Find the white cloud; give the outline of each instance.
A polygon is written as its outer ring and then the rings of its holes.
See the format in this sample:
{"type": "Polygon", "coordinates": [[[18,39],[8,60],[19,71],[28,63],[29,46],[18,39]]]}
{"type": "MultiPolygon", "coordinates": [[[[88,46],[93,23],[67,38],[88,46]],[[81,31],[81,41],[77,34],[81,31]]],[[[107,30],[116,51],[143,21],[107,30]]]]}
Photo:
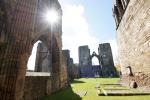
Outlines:
{"type": "Polygon", "coordinates": [[[84,45],[89,45],[90,50],[91,48],[91,53],[94,49],[95,50],[97,51],[99,42],[99,39],[90,35],[90,32],[87,20],[86,19],[84,16],[84,13],[85,9],[83,5],[65,5],[63,9],[63,37],[62,35],[63,41],[63,49],[69,49],[71,52],[70,53],[73,58],[76,64],[78,61],[78,47],[84,45]]]}

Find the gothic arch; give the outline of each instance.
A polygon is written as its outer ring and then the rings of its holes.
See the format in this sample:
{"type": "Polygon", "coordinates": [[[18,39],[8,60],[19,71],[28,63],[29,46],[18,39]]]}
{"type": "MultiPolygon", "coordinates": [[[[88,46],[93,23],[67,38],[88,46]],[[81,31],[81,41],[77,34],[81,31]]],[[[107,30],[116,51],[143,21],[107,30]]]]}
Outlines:
{"type": "Polygon", "coordinates": [[[93,53],[90,57],[91,60],[94,56],[97,57],[98,60],[100,60],[99,57],[100,56],[95,53],[97,52],[93,52],[93,53]]]}
{"type": "MultiPolygon", "coordinates": [[[[7,12],[5,15],[9,16],[5,18],[9,22],[0,23],[0,26],[4,24],[4,23],[7,24],[7,31],[4,32],[4,34],[8,34],[6,39],[5,41],[5,45],[0,45],[2,49],[0,49],[0,78],[1,82],[0,87],[0,99],[3,100],[21,100],[23,95],[23,91],[25,79],[26,70],[27,66],[27,62],[32,50],[33,46],[36,41],[41,40],[46,44],[50,51],[51,48],[49,47],[52,40],[51,38],[52,34],[49,30],[51,30],[48,28],[41,31],[40,32],[36,31],[36,28],[42,28],[40,27],[36,27],[35,29],[35,20],[36,22],[40,21],[36,19],[38,6],[39,0],[20,0],[14,1],[0,0],[0,7],[4,8],[7,12]]],[[[57,73],[53,84],[54,86],[55,87],[59,88],[59,84],[54,84],[55,83],[59,83],[59,74],[58,75],[57,73]]],[[[62,12],[59,4],[56,0],[55,4],[57,7],[58,12],[62,12]]],[[[51,1],[49,0],[45,0],[47,1],[42,1],[46,3],[48,7],[51,4],[46,2],[51,1]]],[[[60,65],[55,63],[54,63],[57,67],[59,69],[60,65]]],[[[56,49],[60,50],[61,48],[57,46],[56,45],[56,49]]],[[[57,34],[61,34],[60,31],[58,32],[54,32],[57,34]]],[[[0,18],[4,18],[1,14],[0,13],[0,18]]],[[[55,49],[55,47],[53,47],[53,52],[55,49]]],[[[2,30],[2,27],[0,27],[0,30],[2,30]]],[[[60,61],[61,60],[56,61],[59,63],[60,61]]],[[[57,55],[58,52],[54,53],[57,55]]],[[[59,73],[58,69],[56,72],[59,73]]],[[[61,18],[61,13],[60,16],[61,18]]],[[[61,41],[60,37],[59,38],[61,41]]],[[[58,56],[59,58],[59,53],[58,56]]]]}
{"type": "Polygon", "coordinates": [[[91,56],[90,55],[90,59],[92,62],[92,58],[95,57],[98,59],[100,67],[101,65],[101,63],[100,56],[95,53],[97,52],[93,52],[91,56]]]}

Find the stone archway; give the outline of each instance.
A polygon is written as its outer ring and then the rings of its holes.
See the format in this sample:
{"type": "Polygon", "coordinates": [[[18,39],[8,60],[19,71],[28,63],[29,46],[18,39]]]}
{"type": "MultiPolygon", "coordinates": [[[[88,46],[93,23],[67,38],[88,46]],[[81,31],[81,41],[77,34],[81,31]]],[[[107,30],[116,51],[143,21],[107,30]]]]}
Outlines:
{"type": "MultiPolygon", "coordinates": [[[[96,72],[96,75],[98,73],[101,77],[102,75],[102,66],[101,62],[100,55],[97,55],[96,52],[93,52],[91,56],[90,54],[90,61],[92,62],[93,56],[94,58],[95,56],[98,60],[99,64],[97,71],[96,72]]],[[[92,63],[91,64],[92,68],[93,67],[92,63]]]]}
{"type": "Polygon", "coordinates": [[[92,62],[92,58],[95,57],[98,59],[100,67],[101,65],[101,63],[100,56],[95,53],[97,52],[93,52],[91,56],[90,55],[90,59],[92,62]]]}
{"type": "MultiPolygon", "coordinates": [[[[16,1],[12,0],[10,1],[4,0],[0,0],[0,35],[3,35],[4,38],[0,37],[0,84],[0,99],[3,100],[21,100],[23,95],[23,91],[25,79],[25,75],[27,66],[27,62],[29,57],[32,50],[33,45],[37,40],[41,39],[45,43],[49,50],[51,50],[51,46],[50,43],[52,42],[51,35],[52,34],[49,28],[45,28],[39,27],[43,25],[39,22],[42,20],[37,19],[39,13],[39,3],[43,3],[47,5],[49,7],[54,3],[55,6],[61,18],[61,8],[57,0],[48,0],[41,1],[37,0],[20,0],[16,1]],[[6,30],[4,29],[7,28],[6,30]]],[[[53,32],[59,36],[54,35],[55,38],[56,36],[56,41],[60,41],[61,39],[61,19],[59,22],[60,25],[58,25],[60,30],[55,30],[57,31],[53,32]]],[[[60,61],[61,60],[57,60],[58,64],[54,63],[54,66],[57,66],[55,72],[59,73],[60,61]]],[[[58,73],[57,76],[55,83],[57,80],[59,85],[59,77],[60,77],[58,73]]],[[[57,46],[56,49],[61,50],[61,46],[57,46]]],[[[57,52],[53,55],[58,57],[60,56],[56,54],[59,52],[57,52]]],[[[46,8],[42,4],[41,7],[46,8]]],[[[53,52],[55,49],[55,47],[53,47],[53,52]]]]}

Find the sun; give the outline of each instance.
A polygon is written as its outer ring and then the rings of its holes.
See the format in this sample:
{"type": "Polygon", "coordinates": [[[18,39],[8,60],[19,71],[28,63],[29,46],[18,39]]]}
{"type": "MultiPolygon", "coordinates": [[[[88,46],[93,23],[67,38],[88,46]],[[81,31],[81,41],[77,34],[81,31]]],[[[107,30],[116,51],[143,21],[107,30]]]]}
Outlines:
{"type": "Polygon", "coordinates": [[[57,11],[53,10],[47,10],[45,13],[44,17],[45,21],[51,24],[57,23],[57,22],[59,18],[57,11]]]}

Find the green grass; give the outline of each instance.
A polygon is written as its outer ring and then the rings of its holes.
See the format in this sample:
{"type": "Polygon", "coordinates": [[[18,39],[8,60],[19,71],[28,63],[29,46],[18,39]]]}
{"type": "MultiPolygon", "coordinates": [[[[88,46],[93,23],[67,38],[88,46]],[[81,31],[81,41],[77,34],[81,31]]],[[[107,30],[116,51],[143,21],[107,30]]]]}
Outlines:
{"type": "Polygon", "coordinates": [[[73,81],[71,85],[72,86],[68,88],[51,95],[44,98],[43,100],[150,100],[150,96],[97,96],[96,90],[97,91],[95,87],[96,87],[97,84],[114,84],[118,82],[120,80],[117,78],[96,78],[98,79],[91,78],[87,78],[89,79],[81,78],[83,79],[78,79],[73,81]],[[75,93],[79,92],[81,91],[87,91],[87,92],[86,96],[80,97],[75,93]]]}

